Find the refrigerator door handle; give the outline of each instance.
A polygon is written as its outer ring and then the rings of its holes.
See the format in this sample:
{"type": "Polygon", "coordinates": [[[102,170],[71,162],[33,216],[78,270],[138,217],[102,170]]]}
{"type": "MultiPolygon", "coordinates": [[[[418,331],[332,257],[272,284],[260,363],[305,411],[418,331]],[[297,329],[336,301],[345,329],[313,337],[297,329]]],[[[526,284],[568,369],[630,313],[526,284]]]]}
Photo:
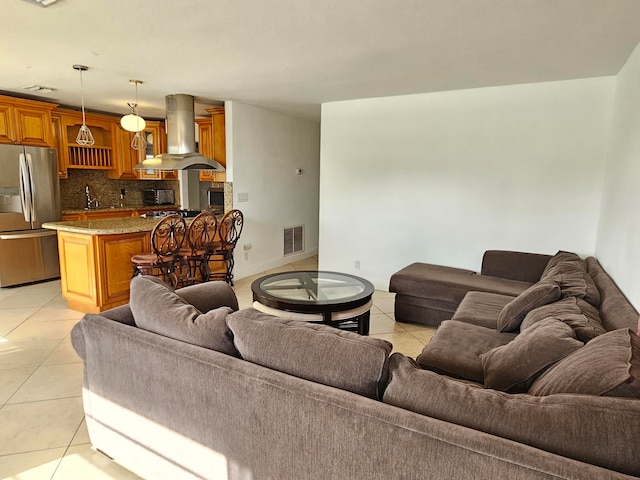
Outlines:
{"type": "Polygon", "coordinates": [[[35,238],[53,236],[57,235],[57,232],[54,230],[38,230],[36,231],[32,231],[25,233],[10,233],[0,234],[0,240],[15,240],[20,239],[35,238]]]}
{"type": "Polygon", "coordinates": [[[30,217],[32,224],[33,229],[33,223],[37,221],[36,214],[35,204],[35,200],[34,196],[35,194],[35,190],[33,174],[34,170],[33,161],[31,154],[26,153],[26,159],[28,175],[29,193],[30,217]]]}
{"type": "Polygon", "coordinates": [[[24,153],[19,155],[20,161],[20,196],[23,213],[26,222],[31,222],[32,204],[31,177],[27,160],[24,153]]]}

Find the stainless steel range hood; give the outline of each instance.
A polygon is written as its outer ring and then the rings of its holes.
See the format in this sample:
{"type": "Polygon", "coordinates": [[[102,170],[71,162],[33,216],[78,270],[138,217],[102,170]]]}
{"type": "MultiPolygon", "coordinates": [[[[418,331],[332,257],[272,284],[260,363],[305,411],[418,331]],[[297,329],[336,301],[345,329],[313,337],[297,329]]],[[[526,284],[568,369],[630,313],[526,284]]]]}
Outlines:
{"type": "Polygon", "coordinates": [[[215,170],[221,172],[225,171],[224,167],[216,161],[202,155],[196,151],[195,142],[195,124],[194,101],[193,96],[182,94],[165,96],[166,110],[167,148],[168,152],[144,160],[133,167],[139,170],[153,169],[158,170],[215,170]]]}

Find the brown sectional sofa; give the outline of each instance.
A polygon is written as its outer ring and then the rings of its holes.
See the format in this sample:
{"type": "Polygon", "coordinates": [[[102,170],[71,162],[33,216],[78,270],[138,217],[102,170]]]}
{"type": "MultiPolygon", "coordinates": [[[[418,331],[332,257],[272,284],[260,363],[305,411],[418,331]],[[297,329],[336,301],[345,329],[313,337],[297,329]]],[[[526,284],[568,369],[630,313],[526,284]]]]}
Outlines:
{"type": "MultiPolygon", "coordinates": [[[[85,364],[83,396],[88,430],[94,446],[144,478],[281,479],[461,479],[530,478],[619,479],[640,477],[640,421],[640,399],[597,395],[571,394],[535,395],[504,393],[463,377],[477,358],[461,364],[460,379],[420,367],[414,360],[392,351],[388,342],[318,325],[272,317],[252,309],[239,310],[233,291],[223,282],[211,282],[174,291],[147,276],[132,279],[131,303],[97,315],[87,314],[74,328],[71,341],[85,364]]],[[[513,295],[504,298],[504,289],[478,303],[478,294],[468,294],[451,322],[473,329],[486,329],[506,346],[525,336],[518,332],[496,332],[496,313],[537,280],[518,273],[513,295]],[[476,324],[463,320],[476,317],[476,324]]],[[[594,259],[588,267],[602,296],[600,307],[606,330],[614,330],[623,350],[625,329],[637,314],[594,259]]],[[[506,255],[531,260],[540,276],[547,265],[535,257],[506,255]]],[[[493,274],[500,272],[502,262],[493,262],[493,274]]],[[[488,284],[499,285],[506,279],[497,277],[488,284]]],[[[637,373],[635,364],[628,368],[634,380],[637,373]]],[[[439,286],[441,299],[447,296],[442,282],[439,286]]],[[[456,349],[447,353],[452,358],[461,352],[456,349]]],[[[445,269],[450,283],[453,273],[445,269]]]]}

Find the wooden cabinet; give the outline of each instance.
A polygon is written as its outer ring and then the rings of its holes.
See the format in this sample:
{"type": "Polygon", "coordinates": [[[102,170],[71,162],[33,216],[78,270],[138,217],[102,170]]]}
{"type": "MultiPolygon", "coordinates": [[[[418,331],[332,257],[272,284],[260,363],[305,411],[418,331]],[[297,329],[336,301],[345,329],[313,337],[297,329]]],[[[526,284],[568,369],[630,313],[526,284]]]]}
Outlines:
{"type": "Polygon", "coordinates": [[[19,144],[50,147],[54,146],[53,139],[51,111],[58,105],[50,103],[15,98],[0,95],[0,144],[19,144]]]}
{"type": "Polygon", "coordinates": [[[134,137],[135,133],[127,131],[118,126],[116,143],[117,153],[114,168],[107,173],[108,178],[117,179],[139,179],[139,172],[134,168],[136,164],[140,162],[143,157],[144,151],[135,150],[131,147],[131,143],[134,137]]]}
{"type": "Polygon", "coordinates": [[[58,109],[57,113],[60,119],[61,145],[58,155],[67,168],[114,170],[118,154],[117,141],[119,118],[97,114],[86,114],[86,123],[90,130],[95,141],[94,145],[90,146],[77,145],[76,139],[83,121],[81,112],[58,109]]]}
{"type": "Polygon", "coordinates": [[[107,235],[91,235],[58,231],[58,239],[61,275],[62,293],[68,304],[69,308],[87,313],[97,313],[127,303],[129,298],[129,285],[132,274],[131,256],[150,250],[150,232],[142,232],[107,235]]]}
{"type": "MultiPolygon", "coordinates": [[[[144,158],[151,158],[162,153],[166,153],[166,132],[164,122],[156,121],[148,121],[143,132],[147,147],[144,153],[144,158]]],[[[176,171],[146,170],[139,170],[138,175],[139,179],[158,180],[178,180],[178,175],[176,171]]]]}
{"type": "Polygon", "coordinates": [[[89,210],[76,213],[64,213],[62,216],[62,221],[89,220],[112,218],[139,217],[143,214],[152,210],[169,211],[178,210],[179,206],[167,206],[155,207],[149,206],[151,207],[129,208],[94,210],[89,210]]]}
{"type": "MultiPolygon", "coordinates": [[[[202,181],[207,182],[205,181],[214,182],[216,181],[216,172],[213,170],[200,170],[199,173],[199,180],[202,181]]],[[[220,175],[220,173],[217,174],[220,175]]]]}
{"type": "Polygon", "coordinates": [[[61,116],[57,113],[53,112],[51,117],[52,123],[52,131],[53,141],[52,146],[57,149],[58,155],[58,178],[68,178],[68,175],[66,161],[67,156],[62,154],[64,147],[62,141],[62,125],[61,116]]]}
{"type": "MultiPolygon", "coordinates": [[[[216,107],[205,110],[211,115],[211,117],[195,119],[198,125],[199,135],[198,149],[201,154],[215,160],[222,165],[226,167],[226,145],[225,114],[224,107],[216,107]]],[[[215,172],[211,170],[200,170],[200,181],[211,181],[224,182],[226,179],[226,172],[215,172]]]]}

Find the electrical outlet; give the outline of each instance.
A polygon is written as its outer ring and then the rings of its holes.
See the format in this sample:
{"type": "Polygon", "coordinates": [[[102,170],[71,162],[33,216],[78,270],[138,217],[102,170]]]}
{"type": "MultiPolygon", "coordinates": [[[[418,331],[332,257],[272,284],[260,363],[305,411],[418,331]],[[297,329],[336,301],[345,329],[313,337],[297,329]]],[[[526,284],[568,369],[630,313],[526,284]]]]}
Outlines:
{"type": "Polygon", "coordinates": [[[247,261],[248,261],[249,257],[249,253],[250,252],[246,251],[244,253],[244,260],[247,261]]]}
{"type": "Polygon", "coordinates": [[[355,263],[355,268],[359,270],[360,268],[360,260],[356,260],[355,263]]]}

